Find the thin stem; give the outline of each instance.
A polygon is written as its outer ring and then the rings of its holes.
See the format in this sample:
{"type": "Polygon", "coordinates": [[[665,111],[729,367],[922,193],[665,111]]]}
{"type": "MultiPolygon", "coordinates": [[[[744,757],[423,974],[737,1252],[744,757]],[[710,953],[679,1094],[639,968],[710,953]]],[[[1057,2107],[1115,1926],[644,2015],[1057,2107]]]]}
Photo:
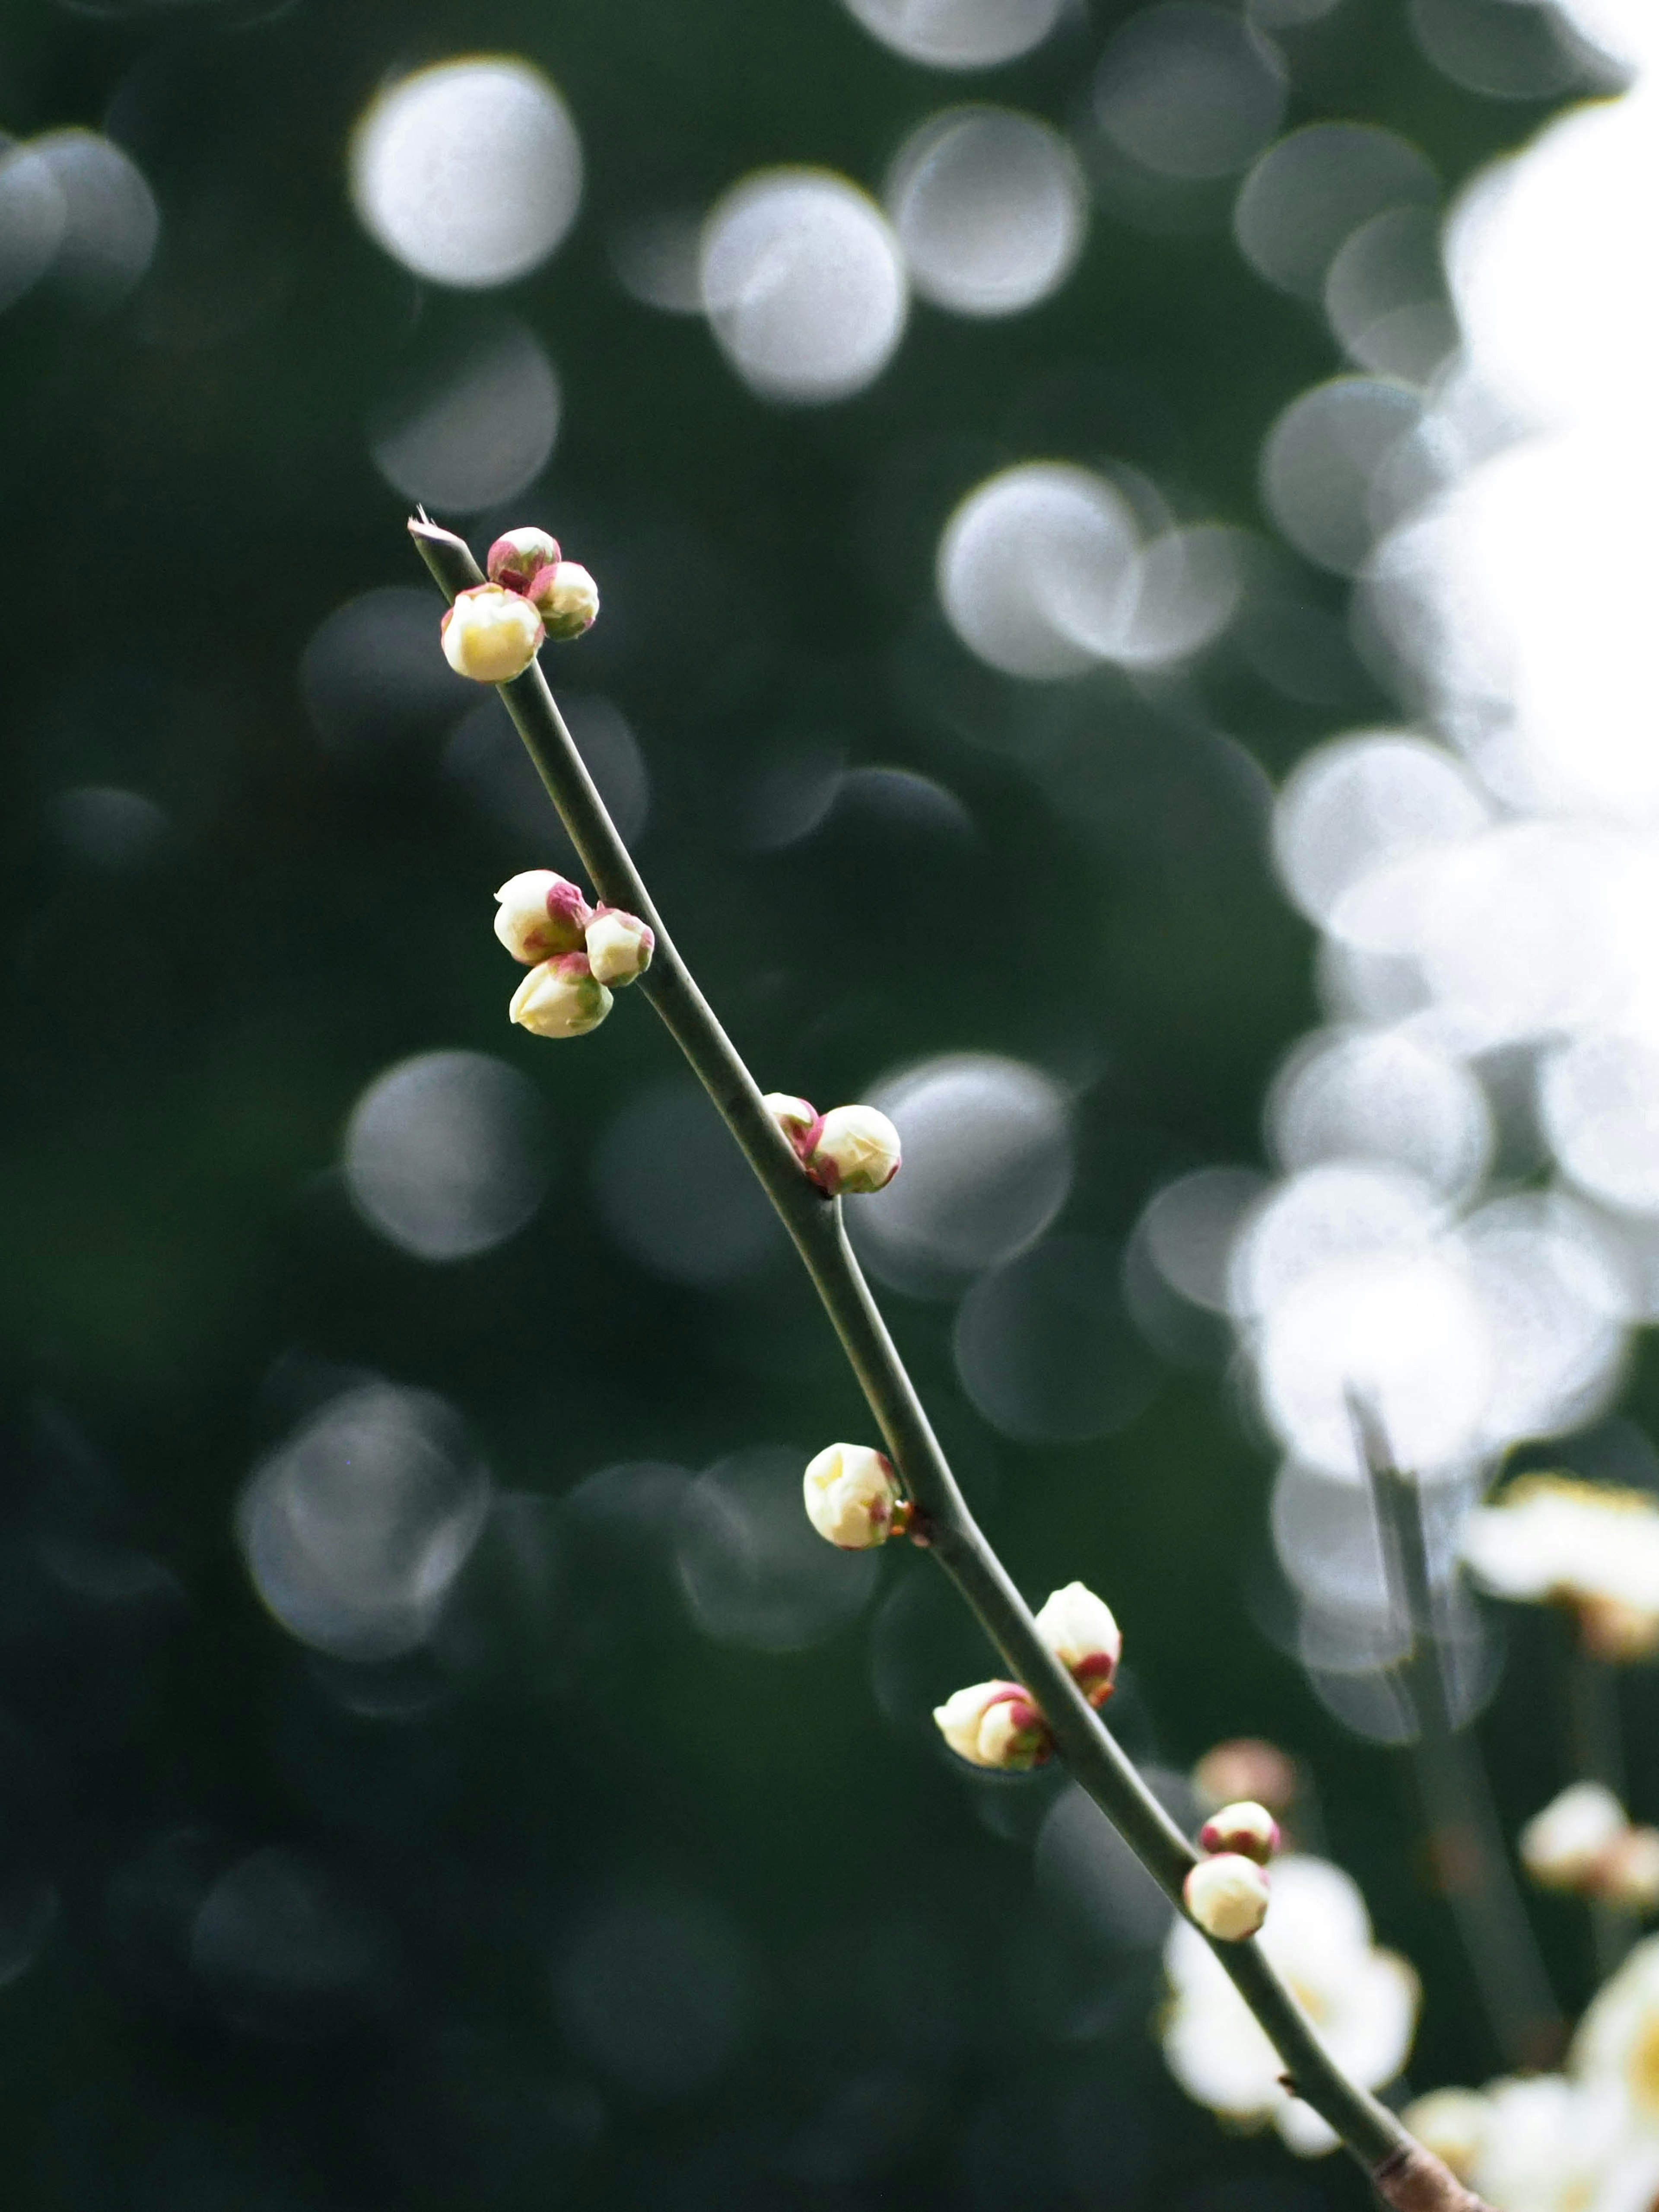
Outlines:
{"type": "MultiPolygon", "coordinates": [[[[826,1200],[806,1176],[764,1107],[759,1088],[695,984],[582,763],[538,664],[498,690],[600,897],[647,921],[657,939],[652,965],[640,983],[725,1119],[786,1226],[817,1290],[894,1461],[924,1520],[933,1555],[958,1589],[1010,1669],[1038,1700],[1061,1757],[1178,1909],[1194,1852],[1037,1632],[1031,1613],[970,1514],[847,1239],[839,1201],[826,1200]]],[[[1383,2106],[1341,2072],[1257,1943],[1214,1944],[1216,1954],[1283,2061],[1297,2094],[1324,2118],[1369,2173],[1385,2201],[1418,2212],[1483,2212],[1483,2208],[1413,2141],[1383,2106]]],[[[447,599],[483,580],[465,541],[421,518],[409,526],[418,550],[447,599]]]]}
{"type": "Polygon", "coordinates": [[[1388,1586],[1408,1641],[1398,1673],[1415,1723],[1413,1758],[1437,1879],[1451,1907],[1496,2041],[1507,2065],[1546,2068],[1559,2056],[1565,2030],[1510,1863],[1492,1794],[1473,1730],[1456,1723],[1437,1631],[1432,1581],[1419,1485],[1398,1468],[1379,1414],[1373,1402],[1352,1392],[1349,1401],[1354,1430],[1371,1486],[1388,1586]]]}
{"type": "MultiPolygon", "coordinates": [[[[1578,1778],[1600,1783],[1623,1802],[1626,1789],[1620,1716],[1617,1673],[1613,1667],[1585,1650],[1576,1632],[1568,1666],[1568,1703],[1573,1771],[1578,1778]]],[[[1589,1909],[1597,1974],[1605,1980],[1622,1964],[1637,1938],[1636,1916],[1613,1905],[1595,1899],[1589,1909]]]]}

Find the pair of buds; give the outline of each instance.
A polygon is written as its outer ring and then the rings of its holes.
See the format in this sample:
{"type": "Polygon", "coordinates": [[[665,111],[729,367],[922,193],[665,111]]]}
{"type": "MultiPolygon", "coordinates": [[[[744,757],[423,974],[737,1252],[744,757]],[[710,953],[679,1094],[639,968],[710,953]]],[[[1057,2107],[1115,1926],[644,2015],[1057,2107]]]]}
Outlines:
{"type": "Polygon", "coordinates": [[[517,874],[498,890],[495,934],[514,958],[530,969],[508,1006],[510,1019],[538,1035],[558,1039],[580,1036],[597,1027],[612,1010],[612,988],[629,985],[650,966],[655,933],[637,917],[603,904],[592,908],[577,885],[546,869],[517,874]]]}
{"type": "Polygon", "coordinates": [[[1519,1839],[1519,1854],[1528,1874],[1540,1885],[1638,1915],[1650,1914],[1659,1908],[1659,1832],[1651,1826],[1632,1825],[1617,1796],[1601,1784],[1584,1782],[1571,1785],[1525,1826],[1519,1839]]]}
{"type": "MultiPolygon", "coordinates": [[[[1023,1685],[1007,1680],[993,1680],[959,1690],[933,1714],[949,1747],[970,1765],[987,1770],[1018,1772],[1046,1764],[1054,1750],[1052,1735],[1038,1705],[1023,1685]]],[[[1040,1637],[1070,1674],[1091,1705],[1098,1710],[1112,1695],[1122,1645],[1121,1632],[1109,1607],[1079,1581],[1053,1593],[1035,1618],[1040,1637]]]]}
{"type": "Polygon", "coordinates": [[[860,1104],[839,1107],[820,1115],[809,1101],[787,1094],[769,1093],[763,1102],[813,1182],[829,1195],[879,1192],[897,1174],[902,1162],[900,1137],[891,1121],[876,1109],[860,1104]]]}
{"type": "Polygon", "coordinates": [[[1260,1803],[1246,1800],[1223,1807],[1208,1819],[1200,1832],[1199,1844],[1204,1855],[1186,1875],[1182,1893],[1189,1917],[1204,1933],[1222,1941],[1240,1942],[1256,1934],[1266,1920],[1269,1899],[1267,1864],[1279,1847],[1280,1832],[1272,1814],[1260,1803]]]}
{"type": "Polygon", "coordinates": [[[545,637],[568,642],[583,635],[598,617],[600,599],[593,578],[582,565],[563,560],[556,540],[540,529],[527,527],[509,532],[492,543],[486,558],[487,583],[460,592],[441,620],[441,638],[445,657],[456,673],[476,681],[497,684],[511,681],[530,666],[545,637]]]}

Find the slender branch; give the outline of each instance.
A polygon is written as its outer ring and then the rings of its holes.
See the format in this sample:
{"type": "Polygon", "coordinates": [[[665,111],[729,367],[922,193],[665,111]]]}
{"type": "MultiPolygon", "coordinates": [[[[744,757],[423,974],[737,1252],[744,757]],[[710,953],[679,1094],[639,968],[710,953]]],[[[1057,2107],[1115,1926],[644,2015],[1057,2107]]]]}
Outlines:
{"type": "MultiPolygon", "coordinates": [[[[695,984],[583,764],[538,663],[498,690],[599,896],[643,918],[656,933],[653,963],[639,983],[711,1096],[784,1223],[817,1290],[894,1461],[927,1524],[933,1555],[953,1582],[1009,1668],[1037,1699],[1063,1759],[1178,1909],[1194,1852],[1037,1632],[1030,1613],[969,1510],[847,1239],[838,1200],[827,1200],[807,1178],[764,1107],[759,1088],[695,984]]],[[[1339,2069],[1258,1944],[1215,1943],[1214,1952],[1284,2062],[1297,2094],[1324,2118],[1369,2173],[1385,2202],[1418,2212],[1485,2212],[1439,2163],[1414,2144],[1393,2115],[1339,2069]]],[[[418,551],[447,599],[483,580],[465,541],[422,518],[409,525],[418,551]]]]}
{"type": "Polygon", "coordinates": [[[1357,1391],[1347,1401],[1357,1441],[1370,1482],[1388,1588],[1408,1639],[1398,1674],[1416,1723],[1413,1756],[1436,1875],[1453,1911],[1495,2039],[1507,2065],[1546,2068],[1559,2055],[1565,2030],[1508,1857],[1492,1794],[1473,1732],[1456,1721],[1437,1632],[1431,1572],[1418,1483],[1399,1469],[1376,1407],[1357,1391]]]}
{"type": "MultiPolygon", "coordinates": [[[[1568,1662],[1567,1689],[1573,1769],[1579,1778],[1600,1783],[1623,1802],[1626,1789],[1616,1671],[1612,1665],[1586,1651],[1576,1632],[1568,1662]]],[[[1622,1964],[1637,1938],[1637,1917],[1629,1911],[1598,1899],[1591,1901],[1589,1914],[1595,1963],[1599,1976],[1605,1980],[1622,1964]]]]}

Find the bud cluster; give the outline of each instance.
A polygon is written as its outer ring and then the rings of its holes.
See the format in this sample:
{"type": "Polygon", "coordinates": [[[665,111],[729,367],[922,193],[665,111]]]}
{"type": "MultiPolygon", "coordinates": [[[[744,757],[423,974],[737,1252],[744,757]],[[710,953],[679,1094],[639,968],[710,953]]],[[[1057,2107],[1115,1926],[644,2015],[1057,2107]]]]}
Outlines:
{"type": "Polygon", "coordinates": [[[1528,1872],[1539,1885],[1644,1916],[1659,1909],[1659,1829],[1632,1825],[1615,1794],[1598,1783],[1583,1782],[1568,1787],[1526,1826],[1519,1839],[1519,1853],[1528,1872]]]}
{"type": "Polygon", "coordinates": [[[487,583],[460,592],[441,620],[441,638],[446,659],[457,673],[479,682],[499,684],[512,680],[529,668],[545,637],[566,642],[581,635],[597,619],[600,601],[594,579],[582,565],[563,560],[557,541],[540,529],[527,527],[509,532],[492,543],[486,559],[487,583]]]}
{"type": "Polygon", "coordinates": [[[548,869],[523,872],[498,889],[495,933],[514,958],[530,969],[509,1003],[510,1019],[544,1037],[578,1036],[598,1026],[612,1009],[612,989],[630,984],[648,968],[655,945],[653,930],[635,916],[603,904],[592,908],[578,886],[548,869]]]}
{"type": "Polygon", "coordinates": [[[875,1109],[860,1104],[837,1107],[822,1115],[806,1100],[781,1092],[765,1096],[763,1103],[811,1178],[828,1195],[873,1193],[881,1189],[898,1173],[902,1160],[900,1137],[891,1121],[875,1109]]]}
{"type": "Polygon", "coordinates": [[[1182,1889],[1188,1916],[1204,1933],[1219,1941],[1241,1942],[1257,1933],[1266,1919],[1269,1898],[1267,1864],[1279,1848],[1280,1831],[1271,1813],[1259,1802],[1243,1801],[1218,1808],[1203,1824],[1198,1842],[1204,1855],[1188,1874],[1182,1889]]]}
{"type": "MultiPolygon", "coordinates": [[[[1051,1732],[1031,1694],[1018,1684],[996,1680],[957,1692],[933,1716],[951,1749],[975,1766],[1021,1772],[1047,1762],[1054,1748],[1051,1732]]],[[[1121,1650],[1121,1634],[1109,1608],[1080,1582],[1052,1593],[1034,1623],[1046,1645],[1065,1666],[1091,1704],[1098,1708],[1111,1693],[1121,1650]]]]}

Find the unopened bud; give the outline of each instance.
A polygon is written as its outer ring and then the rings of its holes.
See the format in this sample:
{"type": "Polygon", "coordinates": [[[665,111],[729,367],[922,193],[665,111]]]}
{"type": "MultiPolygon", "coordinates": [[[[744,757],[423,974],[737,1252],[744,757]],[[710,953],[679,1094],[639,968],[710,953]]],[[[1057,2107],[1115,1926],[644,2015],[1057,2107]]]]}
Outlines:
{"type": "Polygon", "coordinates": [[[629,913],[600,905],[586,929],[586,947],[595,977],[605,985],[623,988],[636,980],[649,967],[654,948],[654,933],[647,925],[629,913]]]}
{"type": "Polygon", "coordinates": [[[1492,2115],[1486,2100],[1476,2092],[1449,2087],[1429,2094],[1408,2105],[1401,2116],[1403,2124],[1416,2141],[1440,2159],[1459,2180],[1471,2181],[1484,2148],[1492,2115]]]}
{"type": "Polygon", "coordinates": [[[951,1749],[977,1767],[1007,1771],[1024,1771],[1046,1762],[1052,1752],[1052,1741],[1040,1711],[1021,1684],[996,1680],[960,1690],[933,1712],[933,1717],[951,1749]]]}
{"type": "Polygon", "coordinates": [[[1599,1865],[1628,1829],[1627,1817],[1617,1797],[1601,1784],[1586,1781],[1571,1785],[1524,1826],[1519,1839],[1519,1854],[1528,1874],[1543,1887],[1583,1893],[1594,1887],[1599,1865]]]}
{"type": "Polygon", "coordinates": [[[586,930],[593,913],[578,886],[550,870],[526,871],[507,880],[495,894],[499,907],[493,924],[499,940],[515,959],[528,966],[553,955],[583,950],[586,930]]]}
{"type": "Polygon", "coordinates": [[[459,675],[482,683],[500,684],[519,676],[532,663],[544,635],[542,618],[531,601],[496,585],[488,584],[460,592],[441,620],[441,636],[443,652],[450,666],[459,675]]]}
{"type": "Polygon", "coordinates": [[[1121,1650],[1121,1633],[1109,1607],[1082,1583],[1075,1582],[1052,1594],[1035,1619],[1039,1635],[1073,1676],[1091,1705],[1101,1707],[1111,1695],[1121,1650]]]}
{"type": "Polygon", "coordinates": [[[1200,1809],[1208,1814],[1236,1801],[1247,1800],[1261,1803],[1276,1814],[1283,1814],[1293,1802],[1298,1786],[1295,1762],[1277,1746],[1261,1739],[1242,1738],[1224,1741],[1204,1755],[1193,1770],[1191,1780],[1200,1809]]]}
{"type": "Polygon", "coordinates": [[[1659,1909],[1659,1829],[1646,1826],[1629,1828],[1613,1842],[1599,1863],[1593,1879],[1593,1894],[1599,1901],[1631,1913],[1645,1917],[1659,1909]]]}
{"type": "Polygon", "coordinates": [[[839,1548],[859,1551],[881,1545],[908,1525],[911,1508],[901,1492],[893,1468],[884,1455],[869,1447],[841,1443],[830,1446],[815,1456],[805,1471],[803,1487],[806,1512],[816,1532],[839,1548]]]}
{"type": "Polygon", "coordinates": [[[547,532],[533,527],[524,527],[507,532],[491,543],[486,559],[486,574],[489,581],[520,593],[528,593],[538,574],[545,568],[556,567],[562,557],[559,544],[547,532]]]}
{"type": "Polygon", "coordinates": [[[568,953],[544,961],[527,974],[514,994],[509,1006],[510,1019],[537,1035],[553,1039],[579,1036],[597,1027],[607,1016],[614,1004],[611,993],[592,976],[586,953],[568,953]]]}
{"type": "Polygon", "coordinates": [[[809,1102],[788,1094],[771,1093],[763,1095],[763,1103],[802,1162],[806,1163],[823,1119],[809,1102]]]}
{"type": "Polygon", "coordinates": [[[1252,1859],[1237,1853],[1223,1853],[1200,1860],[1188,1874],[1182,1889],[1187,1909],[1194,1923],[1207,1935],[1225,1942],[1240,1942],[1257,1933],[1266,1919],[1269,1899],[1269,1880],[1265,1869],[1252,1859]]]}
{"type": "Polygon", "coordinates": [[[1278,1824],[1264,1807],[1250,1801],[1243,1801],[1221,1808],[1203,1824],[1199,1838],[1201,1848],[1209,1854],[1238,1854],[1265,1866],[1278,1850],[1280,1838],[1278,1824]]]}
{"type": "Polygon", "coordinates": [[[901,1146],[897,1131],[887,1116],[865,1104],[834,1108],[823,1116],[806,1162],[811,1175],[829,1194],[877,1192],[892,1180],[901,1166],[901,1146]]]}
{"type": "Polygon", "coordinates": [[[530,582],[530,597],[544,625],[547,635],[556,641],[569,641],[583,635],[592,624],[599,613],[599,596],[596,581],[582,565],[561,559],[540,569],[530,582]]]}

